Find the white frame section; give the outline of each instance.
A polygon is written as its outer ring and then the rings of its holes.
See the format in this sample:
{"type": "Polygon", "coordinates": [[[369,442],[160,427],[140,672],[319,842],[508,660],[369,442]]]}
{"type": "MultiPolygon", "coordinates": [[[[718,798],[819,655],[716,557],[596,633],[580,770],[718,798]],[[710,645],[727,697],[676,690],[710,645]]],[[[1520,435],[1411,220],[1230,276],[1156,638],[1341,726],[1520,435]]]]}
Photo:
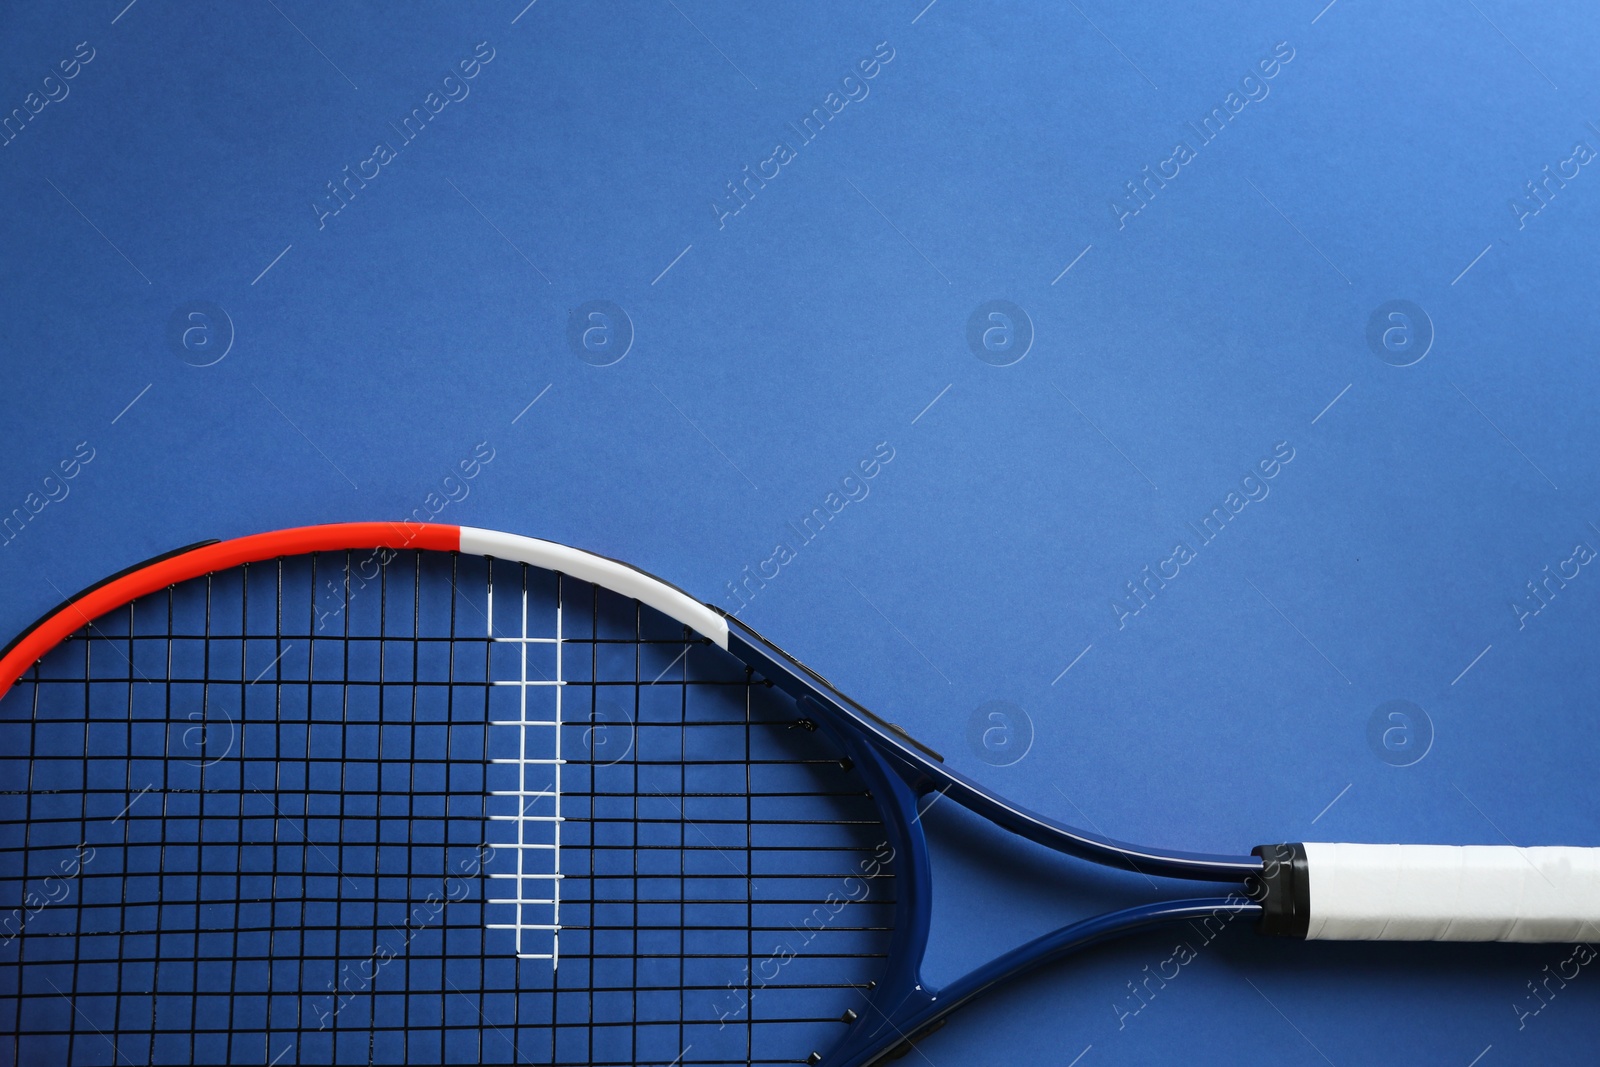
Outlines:
{"type": "Polygon", "coordinates": [[[535,538],[468,527],[460,527],[460,550],[464,553],[482,555],[535,566],[587,582],[639,601],[696,630],[725,650],[728,646],[728,624],[718,612],[665,582],[628,565],[575,548],[535,538]]]}

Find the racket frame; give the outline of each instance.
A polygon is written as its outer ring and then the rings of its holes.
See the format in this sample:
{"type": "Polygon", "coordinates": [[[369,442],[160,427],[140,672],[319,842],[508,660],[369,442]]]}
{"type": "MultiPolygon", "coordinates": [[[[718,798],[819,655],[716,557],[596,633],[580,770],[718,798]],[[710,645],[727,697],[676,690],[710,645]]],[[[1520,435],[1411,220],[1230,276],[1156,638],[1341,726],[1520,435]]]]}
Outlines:
{"type": "Polygon", "coordinates": [[[865,1011],[857,1012],[841,1042],[810,1061],[822,1067],[862,1067],[903,1051],[915,1038],[937,1028],[949,1014],[993,987],[1098,943],[1170,923],[1214,917],[1260,917],[1261,905],[1240,891],[1247,880],[1260,877],[1265,863],[1259,856],[1231,856],[1155,850],[1079,830],[1001,798],[946,764],[938,753],[838,691],[826,679],[740,621],[729,616],[729,651],[795,699],[803,714],[846,752],[876,798],[896,859],[896,912],[885,972],[865,998],[865,1011]],[[932,889],[931,855],[921,821],[922,799],[931,794],[946,797],[1013,834],[1068,855],[1154,877],[1232,883],[1232,895],[1162,901],[1102,914],[1057,929],[1000,955],[944,987],[930,987],[920,974],[931,931],[932,889]]]}
{"type": "Polygon", "coordinates": [[[861,1067],[884,1058],[940,1024],[949,1013],[998,984],[1094,944],[1162,924],[1217,915],[1259,915],[1262,907],[1237,890],[1264,870],[1262,858],[1153,850],[1080,830],[1003,799],[944,763],[943,756],[846,696],[822,676],[736,618],[629,564],[553,542],[473,528],[403,522],[372,522],[303,527],[221,541],[203,541],[143,562],[85,589],[36,621],[0,652],[0,698],[50,649],[112,610],[180,582],[251,563],[318,552],[431,550],[483,555],[558,572],[638,600],[704,635],[796,700],[802,714],[845,752],[876,798],[895,857],[897,888],[887,970],[864,995],[863,1011],[845,1015],[848,1028],[839,1042],[810,1061],[828,1067],[861,1067]],[[921,801],[931,793],[948,798],[1013,834],[1068,855],[1150,876],[1233,884],[1233,895],[1155,902],[1100,915],[1058,929],[1008,951],[942,989],[927,986],[920,973],[929,937],[932,912],[931,857],[921,822],[921,801]]]}

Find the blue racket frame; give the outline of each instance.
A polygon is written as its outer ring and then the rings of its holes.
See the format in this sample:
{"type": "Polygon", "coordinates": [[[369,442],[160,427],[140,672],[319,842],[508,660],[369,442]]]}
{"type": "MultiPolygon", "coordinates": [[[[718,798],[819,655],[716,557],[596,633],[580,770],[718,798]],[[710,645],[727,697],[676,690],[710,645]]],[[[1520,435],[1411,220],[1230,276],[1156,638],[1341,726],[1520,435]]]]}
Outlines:
{"type": "Polygon", "coordinates": [[[931,856],[918,813],[922,796],[937,792],[1011,833],[1065,854],[1153,876],[1241,885],[1264,869],[1260,857],[1171,852],[1133,845],[1076,829],[997,797],[977,782],[944,765],[938,755],[838,691],[827,680],[735,618],[729,617],[729,651],[795,699],[803,714],[838,743],[865,778],[878,801],[896,861],[896,903],[886,971],[868,992],[841,1040],[830,1049],[813,1055],[811,1062],[822,1067],[863,1067],[891,1056],[966,1003],[1002,983],[1097,943],[1169,923],[1220,915],[1257,917],[1262,909],[1235,889],[1233,895],[1156,902],[1098,915],[1055,930],[999,956],[945,987],[933,988],[920,977],[932,919],[931,856]]]}
{"type": "Polygon", "coordinates": [[[997,797],[977,782],[943,765],[942,757],[838,691],[828,681],[746,625],[629,566],[548,542],[451,527],[354,524],[292,530],[182,549],[92,587],[23,633],[0,657],[16,667],[13,678],[85,621],[164,585],[246,562],[361,545],[460,551],[526,563],[624,592],[704,633],[795,700],[802,714],[849,758],[875,796],[896,864],[895,909],[885,972],[862,993],[861,1011],[846,1011],[841,1039],[810,1057],[817,1067],[863,1067],[890,1057],[966,1003],[1006,981],[1099,942],[1168,923],[1224,915],[1260,915],[1261,907],[1238,890],[1265,870],[1261,858],[1174,852],[1140,847],[1076,829],[997,797]],[[1059,852],[1151,876],[1231,884],[1232,895],[1156,902],[1099,915],[1065,926],[1005,953],[941,989],[927,985],[921,974],[932,918],[931,856],[919,817],[920,800],[932,792],[945,796],[1007,831],[1059,852]]]}

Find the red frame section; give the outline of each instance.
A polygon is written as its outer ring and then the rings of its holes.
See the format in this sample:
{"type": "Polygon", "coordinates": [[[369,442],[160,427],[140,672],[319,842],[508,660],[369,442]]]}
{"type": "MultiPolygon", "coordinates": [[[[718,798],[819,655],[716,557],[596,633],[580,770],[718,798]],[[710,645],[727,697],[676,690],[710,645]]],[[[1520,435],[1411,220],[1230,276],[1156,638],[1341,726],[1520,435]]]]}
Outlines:
{"type": "Polygon", "coordinates": [[[374,549],[459,551],[460,528],[452,525],[386,522],[335,524],[294,528],[208,544],[144,564],[75,596],[33,625],[0,660],[0,697],[4,696],[19,678],[53,648],[93,620],[150,593],[178,583],[245,564],[317,552],[374,549]]]}

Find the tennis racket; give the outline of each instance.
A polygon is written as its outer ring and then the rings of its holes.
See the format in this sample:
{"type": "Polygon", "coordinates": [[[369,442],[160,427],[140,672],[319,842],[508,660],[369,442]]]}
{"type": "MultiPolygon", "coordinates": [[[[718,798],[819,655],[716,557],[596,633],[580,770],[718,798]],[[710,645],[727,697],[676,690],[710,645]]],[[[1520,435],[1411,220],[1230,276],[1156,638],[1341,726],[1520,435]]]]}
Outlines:
{"type": "Polygon", "coordinates": [[[0,653],[0,1025],[14,1063],[522,1062],[583,1065],[801,1063],[856,1067],[892,1056],[990,988],[1100,941],[1172,922],[1251,918],[1262,933],[1314,939],[1585,941],[1600,922],[1600,849],[1290,843],[1229,857],[1138,847],[1072,828],[996,796],[739,621],[634,567],[547,541],[455,526],[375,523],[321,526],[192,545],[107,578],[46,615],[0,653]],[[1061,927],[938,989],[920,979],[934,889],[920,803],[942,797],[1033,843],[1147,876],[1209,884],[1198,895],[1126,908],[1061,927]]]}

